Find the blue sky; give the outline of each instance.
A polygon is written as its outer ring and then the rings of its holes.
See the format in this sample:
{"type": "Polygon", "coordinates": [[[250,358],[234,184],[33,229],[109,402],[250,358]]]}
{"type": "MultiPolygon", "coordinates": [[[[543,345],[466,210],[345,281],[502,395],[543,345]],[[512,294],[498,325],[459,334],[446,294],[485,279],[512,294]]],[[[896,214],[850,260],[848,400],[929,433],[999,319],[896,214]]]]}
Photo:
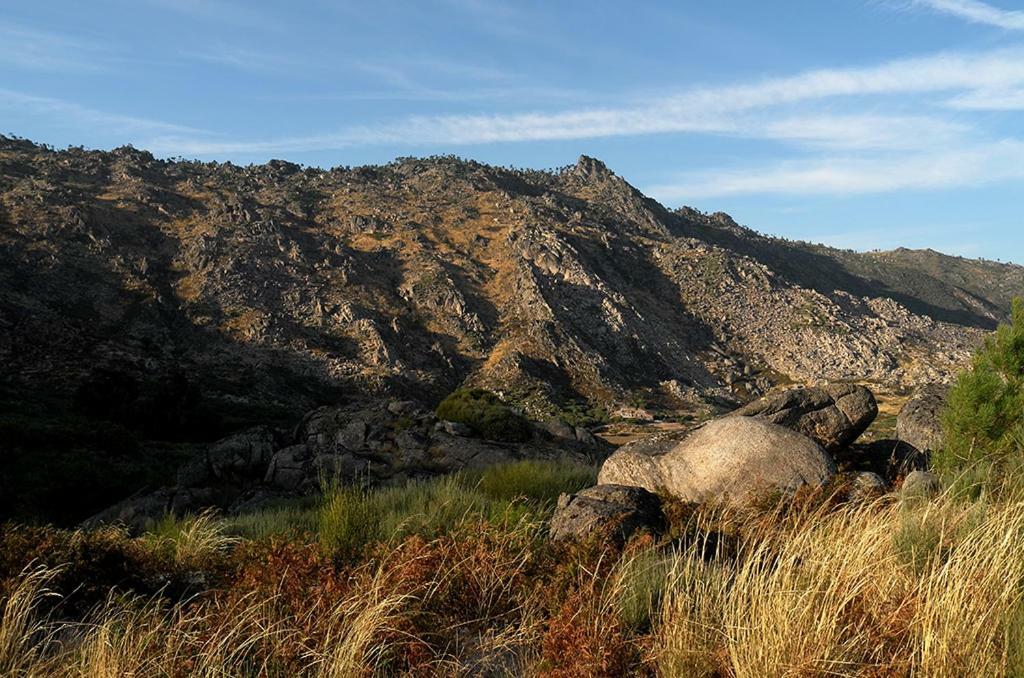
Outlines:
{"type": "Polygon", "coordinates": [[[958,254],[1024,262],[1024,8],[1003,0],[744,0],[653,2],[462,0],[346,2],[323,0],[264,2],[237,0],[5,0],[0,11],[0,131],[51,144],[109,148],[129,143],[159,155],[251,163],[276,157],[323,167],[385,162],[397,156],[453,153],[491,163],[544,168],[571,164],[580,153],[599,157],[630,182],[667,205],[726,212],[758,231],[858,249],[929,247],[958,254]]]}

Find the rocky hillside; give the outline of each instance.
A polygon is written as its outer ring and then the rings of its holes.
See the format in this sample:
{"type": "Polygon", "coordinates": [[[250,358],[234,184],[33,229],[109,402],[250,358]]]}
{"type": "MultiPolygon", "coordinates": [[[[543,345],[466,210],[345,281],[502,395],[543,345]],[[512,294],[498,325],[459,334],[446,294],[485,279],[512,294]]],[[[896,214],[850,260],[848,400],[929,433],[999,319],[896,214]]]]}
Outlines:
{"type": "Polygon", "coordinates": [[[946,378],[1024,288],[1023,268],[910,251],[861,254],[767,238],[737,225],[727,215],[661,207],[591,157],[556,172],[510,170],[452,158],[402,159],[385,166],[320,170],[278,161],[256,166],[159,160],[142,150],[56,150],[0,136],[0,356],[4,397],[68,407],[167,437],[193,430],[219,434],[253,421],[291,421],[316,406],[366,396],[411,397],[429,405],[462,383],[489,387],[538,415],[585,404],[616,408],[640,405],[670,410],[747,399],[781,382],[868,381],[884,392],[946,378]]]}

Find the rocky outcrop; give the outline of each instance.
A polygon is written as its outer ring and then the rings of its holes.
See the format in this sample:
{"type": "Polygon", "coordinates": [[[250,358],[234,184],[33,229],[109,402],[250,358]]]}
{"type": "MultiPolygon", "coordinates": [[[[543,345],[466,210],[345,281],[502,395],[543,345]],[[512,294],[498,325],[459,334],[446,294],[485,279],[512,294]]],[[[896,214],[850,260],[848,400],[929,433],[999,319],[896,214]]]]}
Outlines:
{"type": "Polygon", "coordinates": [[[835,464],[826,451],[811,439],[787,428],[757,418],[729,416],[715,420],[689,433],[657,436],[623,446],[603,463],[598,479],[600,484],[617,484],[642,487],[652,492],[664,493],[687,502],[699,502],[722,498],[737,502],[776,492],[790,493],[805,485],[822,485],[836,473],[835,464]]]}
{"type": "Polygon", "coordinates": [[[266,468],[279,444],[278,435],[268,427],[263,426],[230,436],[215,443],[181,468],[177,475],[177,485],[187,487],[199,487],[222,483],[240,482],[261,478],[266,468]]]}
{"type": "Polygon", "coordinates": [[[89,523],[122,522],[136,529],[166,513],[183,514],[212,506],[231,511],[257,509],[262,501],[317,492],[324,481],[378,485],[526,459],[574,459],[583,463],[594,463],[606,457],[605,445],[592,437],[580,435],[571,427],[572,437],[552,434],[550,427],[534,426],[531,440],[521,443],[510,443],[471,437],[471,431],[450,426],[408,401],[381,402],[340,407],[322,407],[308,413],[291,433],[259,427],[230,436],[211,445],[178,471],[176,485],[131,497],[90,519],[89,523]]]}
{"type": "Polygon", "coordinates": [[[930,452],[935,450],[942,440],[941,414],[948,391],[948,386],[935,384],[926,386],[916,392],[902,408],[897,417],[897,437],[901,440],[923,452],[930,452]]]}
{"type": "Polygon", "coordinates": [[[585,489],[575,494],[564,494],[560,496],[555,512],[550,521],[549,535],[554,540],[583,539],[596,533],[605,536],[622,546],[635,533],[642,530],[657,535],[664,529],[665,521],[658,496],[639,487],[604,484],[585,489]]]}
{"type": "Polygon", "coordinates": [[[733,413],[738,416],[757,417],[788,428],[808,436],[832,453],[842,450],[855,440],[867,429],[878,414],[877,402],[871,391],[863,386],[846,384],[831,384],[820,387],[791,389],[770,394],[743,407],[733,413]]]}

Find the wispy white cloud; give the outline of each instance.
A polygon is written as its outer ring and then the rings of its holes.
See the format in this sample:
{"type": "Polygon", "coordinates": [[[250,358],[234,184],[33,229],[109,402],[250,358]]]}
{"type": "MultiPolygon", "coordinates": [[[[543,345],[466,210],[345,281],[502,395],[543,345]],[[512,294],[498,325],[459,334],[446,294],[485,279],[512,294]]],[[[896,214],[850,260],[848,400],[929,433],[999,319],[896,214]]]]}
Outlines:
{"type": "Polygon", "coordinates": [[[268,50],[255,50],[243,47],[222,45],[209,45],[199,49],[180,52],[186,58],[255,73],[288,73],[293,75],[300,74],[309,69],[310,60],[294,56],[275,53],[268,50]]]}
{"type": "Polygon", "coordinates": [[[105,46],[92,41],[6,22],[0,22],[0,63],[26,70],[67,72],[78,73],[103,70],[110,55],[105,46]]]}
{"type": "Polygon", "coordinates": [[[240,26],[272,32],[279,32],[285,29],[285,24],[277,17],[272,16],[256,6],[256,3],[225,0],[140,0],[151,6],[198,20],[233,28],[240,26]]]}
{"type": "Polygon", "coordinates": [[[968,124],[922,115],[840,114],[829,113],[791,116],[765,121],[756,118],[743,123],[738,134],[745,132],[748,136],[783,141],[792,141],[819,148],[852,150],[861,149],[913,149],[940,144],[948,144],[970,135],[972,128],[968,124]]]}
{"type": "Polygon", "coordinates": [[[814,70],[791,76],[732,86],[695,88],[658,99],[636,101],[616,107],[510,114],[418,116],[380,124],[351,127],[330,133],[266,140],[209,143],[206,139],[166,138],[159,140],[163,147],[176,146],[178,152],[198,155],[300,151],[376,144],[459,145],[591,138],[672,133],[713,133],[812,142],[825,146],[846,147],[899,144],[934,133],[954,131],[958,124],[930,116],[830,115],[787,116],[779,112],[767,119],[757,111],[780,109],[827,99],[898,95],[903,97],[930,94],[1005,90],[1024,86],[1024,49],[1008,49],[977,53],[943,53],[921,58],[894,61],[871,67],[814,70]]]}
{"type": "Polygon", "coordinates": [[[1024,165],[1019,161],[1024,155],[1024,140],[1006,139],[1000,141],[957,148],[918,153],[908,156],[887,154],[870,157],[842,157],[783,162],[775,165],[737,170],[710,171],[679,176],[674,182],[650,186],[645,189],[652,196],[666,202],[675,203],[702,198],[746,194],[855,194],[885,192],[913,189],[932,189],[1024,179],[1024,165]]]}
{"type": "Polygon", "coordinates": [[[1005,111],[1024,110],[1024,88],[1009,88],[1000,90],[977,90],[963,94],[953,98],[946,102],[949,107],[962,110],[980,110],[1005,111]]]}
{"type": "Polygon", "coordinates": [[[973,23],[985,24],[1009,30],[1024,30],[1024,11],[1014,10],[1005,10],[979,0],[913,0],[913,5],[929,8],[933,10],[958,17],[973,23]]]}
{"type": "Polygon", "coordinates": [[[152,119],[106,112],[56,98],[36,96],[8,89],[0,88],[0,110],[14,110],[51,118],[55,124],[91,128],[115,128],[122,133],[136,136],[136,142],[146,135],[165,134],[199,135],[206,133],[199,129],[152,119]]]}

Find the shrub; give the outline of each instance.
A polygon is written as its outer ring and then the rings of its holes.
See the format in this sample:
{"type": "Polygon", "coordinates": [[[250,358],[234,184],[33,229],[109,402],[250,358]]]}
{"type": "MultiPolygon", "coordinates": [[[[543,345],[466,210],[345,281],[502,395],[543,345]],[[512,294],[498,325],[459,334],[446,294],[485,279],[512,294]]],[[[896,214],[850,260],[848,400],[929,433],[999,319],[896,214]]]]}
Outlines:
{"type": "Polygon", "coordinates": [[[976,491],[986,487],[991,488],[1019,472],[1024,464],[1024,300],[1016,299],[1013,304],[1010,323],[1000,326],[976,353],[969,368],[961,373],[949,393],[942,419],[944,439],[941,448],[933,456],[934,466],[948,478],[957,478],[962,485],[976,491]]]}
{"type": "Polygon", "coordinates": [[[593,427],[599,425],[608,423],[610,419],[607,409],[600,405],[596,405],[590,406],[584,403],[573,402],[565,406],[558,414],[558,418],[565,423],[571,426],[593,427]]]}
{"type": "Polygon", "coordinates": [[[141,539],[142,543],[156,553],[160,553],[180,567],[202,569],[211,562],[215,562],[219,557],[238,542],[238,538],[226,535],[226,525],[210,510],[195,516],[189,516],[179,519],[172,515],[166,515],[152,527],[141,539]]]}
{"type": "Polygon", "coordinates": [[[370,496],[367,491],[359,487],[348,486],[335,489],[326,494],[320,511],[318,528],[320,541],[324,548],[342,558],[348,559],[359,555],[370,542],[379,537],[379,516],[375,513],[370,496]]]}
{"type": "Polygon", "coordinates": [[[530,429],[525,419],[506,406],[497,395],[482,389],[458,389],[443,400],[439,405],[436,411],[437,416],[442,419],[462,423],[471,428],[476,434],[488,439],[512,442],[521,442],[530,439],[530,429]]]}

